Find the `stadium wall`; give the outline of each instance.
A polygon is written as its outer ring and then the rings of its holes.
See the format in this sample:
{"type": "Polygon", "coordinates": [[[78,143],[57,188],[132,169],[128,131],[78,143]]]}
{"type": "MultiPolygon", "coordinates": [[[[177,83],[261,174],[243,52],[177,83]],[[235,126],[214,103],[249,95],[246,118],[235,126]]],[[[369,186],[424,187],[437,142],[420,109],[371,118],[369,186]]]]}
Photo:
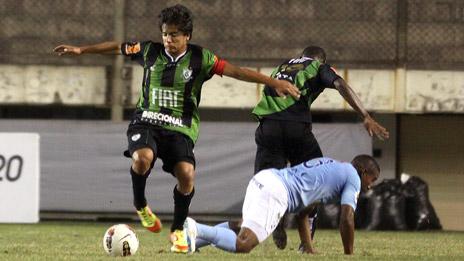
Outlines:
{"type": "MultiPolygon", "coordinates": [[[[398,70],[348,69],[338,69],[339,74],[344,77],[353,88],[367,109],[371,111],[390,113],[464,113],[464,89],[462,85],[464,81],[464,72],[458,71],[398,70]]],[[[97,66],[46,66],[0,65],[0,104],[51,105],[79,105],[108,106],[111,90],[105,67],[97,66]]],[[[263,86],[251,83],[240,82],[230,78],[223,78],[215,76],[203,86],[201,106],[211,108],[253,108],[259,100],[263,86]]],[[[123,74],[125,86],[123,91],[122,102],[127,107],[134,106],[139,98],[139,91],[143,74],[141,66],[128,66],[123,74]]],[[[350,107],[335,90],[327,89],[318,98],[312,106],[312,111],[351,111],[350,107]]],[[[250,68],[266,74],[270,74],[273,68],[250,68]]]]}
{"type": "Polygon", "coordinates": [[[464,117],[457,115],[405,115],[400,119],[399,145],[401,148],[400,156],[398,160],[399,167],[399,171],[423,178],[429,185],[430,198],[440,219],[444,229],[451,230],[464,230],[464,224],[462,220],[464,213],[464,140],[462,131],[464,128],[464,117]]]}
{"type": "MultiPolygon", "coordinates": [[[[132,199],[129,170],[131,159],[124,158],[122,153],[128,147],[125,134],[127,123],[113,123],[105,121],[9,120],[1,120],[0,125],[0,132],[39,132],[41,142],[40,147],[40,210],[47,212],[66,212],[106,214],[127,213],[133,214],[132,199]]],[[[243,197],[248,182],[253,175],[255,151],[254,134],[256,123],[203,122],[200,138],[195,147],[197,165],[196,188],[197,192],[191,208],[193,214],[226,215],[240,215],[243,197]]],[[[356,154],[370,154],[372,150],[372,141],[360,124],[314,124],[314,132],[325,155],[349,162],[356,154]],[[341,150],[341,147],[350,148],[341,150]]],[[[151,205],[157,213],[172,213],[172,190],[176,182],[174,178],[161,170],[161,162],[157,162],[148,181],[147,196],[151,205]]],[[[27,172],[22,175],[27,177],[27,172]]]]}

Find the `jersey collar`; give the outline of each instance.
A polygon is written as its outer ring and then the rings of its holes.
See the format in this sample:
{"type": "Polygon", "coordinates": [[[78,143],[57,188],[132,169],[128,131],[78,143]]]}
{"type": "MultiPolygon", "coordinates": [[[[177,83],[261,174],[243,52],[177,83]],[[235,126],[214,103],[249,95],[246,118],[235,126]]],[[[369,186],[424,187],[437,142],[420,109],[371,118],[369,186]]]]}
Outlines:
{"type": "Polygon", "coordinates": [[[185,51],[175,58],[169,54],[167,50],[165,48],[164,51],[166,55],[170,60],[170,62],[176,62],[180,60],[186,53],[188,49],[188,47],[185,51]]]}

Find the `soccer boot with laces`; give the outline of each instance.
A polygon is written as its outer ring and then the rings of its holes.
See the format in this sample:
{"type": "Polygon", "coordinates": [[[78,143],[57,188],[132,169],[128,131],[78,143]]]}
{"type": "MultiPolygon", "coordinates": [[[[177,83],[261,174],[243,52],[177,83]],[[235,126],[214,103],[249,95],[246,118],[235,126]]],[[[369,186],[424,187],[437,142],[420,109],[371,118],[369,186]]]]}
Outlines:
{"type": "Polygon", "coordinates": [[[176,253],[188,253],[189,251],[189,246],[187,240],[187,234],[185,229],[181,229],[183,230],[176,230],[170,234],[170,240],[172,244],[171,251],[171,252],[176,253]]]}
{"type": "Polygon", "coordinates": [[[137,213],[139,217],[143,227],[144,227],[148,230],[155,233],[159,233],[162,229],[162,225],[160,219],[154,214],[152,212],[148,205],[141,209],[142,210],[137,210],[137,213]]]}
{"type": "Polygon", "coordinates": [[[196,248],[196,244],[197,230],[196,221],[193,219],[189,217],[187,217],[184,223],[184,231],[186,232],[187,238],[187,242],[189,247],[188,252],[191,253],[197,251],[196,248]]]}

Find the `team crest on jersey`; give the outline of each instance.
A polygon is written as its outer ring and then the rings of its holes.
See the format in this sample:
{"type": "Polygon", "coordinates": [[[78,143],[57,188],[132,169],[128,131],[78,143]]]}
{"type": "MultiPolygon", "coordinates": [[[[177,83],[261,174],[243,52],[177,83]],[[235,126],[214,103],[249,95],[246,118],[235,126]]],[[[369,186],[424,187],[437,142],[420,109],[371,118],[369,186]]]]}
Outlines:
{"type": "Polygon", "coordinates": [[[182,74],[184,81],[185,82],[187,82],[191,80],[192,79],[192,75],[193,71],[190,67],[188,68],[184,68],[182,74]]]}
{"type": "Polygon", "coordinates": [[[135,140],[136,142],[139,138],[140,140],[141,134],[137,133],[139,134],[134,134],[131,138],[131,140],[135,142],[135,140]]]}

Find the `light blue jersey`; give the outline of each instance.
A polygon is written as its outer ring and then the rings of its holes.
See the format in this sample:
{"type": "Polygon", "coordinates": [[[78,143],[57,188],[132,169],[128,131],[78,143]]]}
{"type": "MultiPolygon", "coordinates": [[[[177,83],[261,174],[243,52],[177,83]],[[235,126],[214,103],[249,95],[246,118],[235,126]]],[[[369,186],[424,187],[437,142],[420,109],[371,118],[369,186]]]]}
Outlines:
{"type": "Polygon", "coordinates": [[[350,163],[340,162],[333,159],[324,157],[311,160],[296,166],[279,170],[273,169],[272,171],[280,177],[284,184],[288,192],[288,211],[292,213],[299,212],[307,206],[313,203],[320,202],[324,203],[331,199],[341,198],[341,205],[346,204],[351,206],[355,211],[361,185],[361,181],[355,168],[350,163]]]}

